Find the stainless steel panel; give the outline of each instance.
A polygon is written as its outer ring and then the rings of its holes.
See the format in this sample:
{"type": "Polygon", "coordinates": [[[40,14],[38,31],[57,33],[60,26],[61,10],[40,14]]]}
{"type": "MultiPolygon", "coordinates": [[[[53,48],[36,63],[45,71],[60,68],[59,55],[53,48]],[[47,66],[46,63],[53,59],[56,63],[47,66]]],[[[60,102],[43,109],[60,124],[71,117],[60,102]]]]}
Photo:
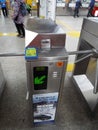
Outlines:
{"type": "Polygon", "coordinates": [[[62,31],[61,29],[53,20],[49,19],[46,19],[34,18],[35,17],[31,18],[33,17],[30,18],[27,20],[26,29],[40,34],[45,33],[45,34],[48,33],[52,34],[50,33],[54,34],[53,33],[55,34],[61,32],[59,33],[64,33],[63,29],[62,31]]]}
{"type": "Polygon", "coordinates": [[[83,75],[77,75],[73,76],[73,78],[75,82],[80,90],[88,105],[92,111],[94,111],[96,106],[98,102],[98,93],[96,94],[93,93],[93,91],[94,87],[85,74],[83,75]]]}
{"type": "Polygon", "coordinates": [[[40,93],[55,92],[59,92],[61,86],[65,84],[62,84],[62,82],[64,79],[67,65],[68,57],[68,56],[65,49],[57,49],[45,50],[39,49],[38,58],[38,59],[31,60],[27,60],[26,64],[27,72],[27,87],[29,92],[30,90],[30,94],[32,90],[33,93],[31,94],[36,93],[40,93]],[[47,66],[49,70],[48,71],[48,82],[47,89],[44,90],[34,91],[33,80],[34,76],[33,78],[33,69],[34,67],[38,67],[39,66],[47,66]],[[63,65],[58,66],[57,64],[60,62],[63,65]]]}
{"type": "Polygon", "coordinates": [[[30,83],[32,83],[31,87],[32,87],[34,93],[44,93],[55,92],[59,92],[59,91],[61,84],[61,80],[65,77],[62,77],[63,73],[66,73],[63,71],[67,68],[65,67],[67,63],[67,62],[64,61],[59,59],[60,62],[63,62],[63,66],[61,67],[57,67],[57,65],[56,65],[58,61],[52,60],[54,61],[49,62],[49,61],[44,62],[46,61],[44,61],[33,63],[33,61],[31,65],[32,69],[31,67],[32,78],[32,82],[30,83]],[[33,85],[34,81],[33,78],[34,80],[33,73],[33,69],[34,67],[38,67],[39,66],[47,66],[48,68],[48,76],[47,85],[47,89],[43,90],[39,90],[35,91],[37,90],[34,91],[34,86],[33,85]]]}
{"type": "MultiPolygon", "coordinates": [[[[32,32],[37,34],[36,37],[33,37],[35,38],[31,40],[27,47],[32,47],[32,46],[34,47],[41,48],[41,45],[42,41],[50,41],[50,48],[63,48],[65,47],[66,35],[65,33],[60,26],[58,26],[55,22],[50,19],[46,19],[34,18],[29,18],[27,21],[26,30],[28,30],[32,32]]],[[[28,33],[27,35],[26,33],[27,36],[25,37],[28,38],[28,33]]],[[[25,39],[27,40],[29,39],[25,39]]]]}
{"type": "Polygon", "coordinates": [[[98,18],[94,17],[92,18],[84,18],[83,22],[83,26],[82,30],[86,30],[85,31],[90,33],[96,37],[98,37],[98,18]]]}
{"type": "MultiPolygon", "coordinates": [[[[98,18],[88,18],[90,19],[84,18],[79,41],[79,48],[77,49],[81,50],[94,49],[96,50],[96,55],[91,56],[91,55],[86,59],[78,63],[76,63],[73,75],[73,78],[75,82],[83,96],[91,110],[92,111],[94,111],[96,107],[96,106],[98,103],[98,92],[97,94],[98,80],[97,82],[98,76],[97,71],[98,66],[96,61],[97,61],[98,56],[97,52],[98,48],[98,18]],[[93,65],[92,63],[93,60],[93,65]]],[[[80,58],[80,55],[77,55],[76,60],[80,58]]],[[[83,56],[82,54],[81,56],[83,56]]]]}
{"type": "Polygon", "coordinates": [[[62,59],[62,60],[66,60],[68,56],[68,54],[65,49],[66,48],[50,48],[52,49],[47,50],[49,49],[38,49],[38,59],[32,59],[34,60],[27,59],[27,61],[36,62],[38,60],[39,61],[43,61],[41,60],[46,61],[50,61],[62,59]]]}
{"type": "MultiPolygon", "coordinates": [[[[98,37],[95,37],[95,35],[93,35],[89,32],[87,32],[84,30],[81,31],[81,35],[80,39],[82,40],[86,40],[84,41],[88,42],[88,44],[92,46],[92,48],[98,49],[98,37]]],[[[81,44],[83,43],[78,43],[81,44]]],[[[98,26],[98,25],[97,24],[97,26],[98,26]]]]}
{"type": "MultiPolygon", "coordinates": [[[[68,55],[65,49],[65,44],[66,36],[63,30],[54,22],[48,19],[32,18],[30,19],[28,19],[26,29],[33,32],[29,32],[33,35],[35,33],[39,33],[34,37],[32,37],[31,42],[27,44],[26,48],[31,47],[35,47],[37,51],[38,57],[35,59],[26,59],[27,77],[27,89],[30,94],[31,105],[33,103],[33,119],[35,122],[33,123],[36,123],[35,119],[36,113],[37,115],[36,110],[37,104],[33,101],[35,100],[34,97],[38,96],[37,98],[41,95],[45,95],[49,96],[50,94],[53,95],[57,94],[57,100],[55,103],[55,105],[59,106],[59,102],[61,97],[62,89],[64,85],[65,74],[67,65],[68,57],[68,55]],[[34,106],[35,106],[36,106],[35,109],[34,106]]],[[[55,120],[56,116],[54,112],[53,113],[52,120],[55,120]]],[[[44,112],[42,113],[39,112],[39,115],[44,113],[45,114],[44,110],[41,110],[44,112]]],[[[55,107],[53,111],[57,112],[57,110],[55,107]]],[[[44,98],[43,97],[43,102],[46,102],[44,98]]],[[[45,106],[44,108],[42,107],[41,109],[45,109],[45,106]]],[[[49,108],[49,103],[48,106],[49,108]]]]}
{"type": "Polygon", "coordinates": [[[0,66],[0,97],[4,89],[5,84],[5,80],[3,72],[1,67],[1,63],[0,66]]]}

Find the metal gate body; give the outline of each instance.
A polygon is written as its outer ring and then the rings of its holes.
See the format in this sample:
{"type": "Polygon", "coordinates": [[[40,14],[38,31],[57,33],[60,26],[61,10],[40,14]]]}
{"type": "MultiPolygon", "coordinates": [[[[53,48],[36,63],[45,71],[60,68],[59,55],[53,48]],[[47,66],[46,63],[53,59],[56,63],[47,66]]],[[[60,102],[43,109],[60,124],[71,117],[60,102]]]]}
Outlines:
{"type": "Polygon", "coordinates": [[[65,74],[66,70],[67,62],[68,57],[65,48],[65,40],[66,36],[59,26],[54,23],[53,21],[45,19],[33,18],[34,19],[29,19],[27,23],[27,29],[26,34],[28,38],[29,32],[33,34],[36,33],[35,35],[37,35],[31,40],[30,44],[27,44],[26,49],[27,50],[32,48],[36,50],[37,54],[35,57],[28,59],[30,58],[26,57],[27,79],[27,86],[30,96],[29,96],[31,104],[33,118],[33,124],[39,124],[53,122],[56,120],[57,109],[58,110],[61,97],[62,89],[64,85],[65,74]]]}

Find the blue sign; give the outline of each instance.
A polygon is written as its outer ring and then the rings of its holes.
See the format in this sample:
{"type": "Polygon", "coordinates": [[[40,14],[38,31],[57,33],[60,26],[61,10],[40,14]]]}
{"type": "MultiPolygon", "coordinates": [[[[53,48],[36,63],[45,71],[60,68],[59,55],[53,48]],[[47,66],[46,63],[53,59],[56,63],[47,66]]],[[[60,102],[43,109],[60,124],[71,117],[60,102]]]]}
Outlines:
{"type": "Polygon", "coordinates": [[[29,47],[25,49],[25,59],[37,59],[38,57],[37,49],[34,47],[29,47]]]}

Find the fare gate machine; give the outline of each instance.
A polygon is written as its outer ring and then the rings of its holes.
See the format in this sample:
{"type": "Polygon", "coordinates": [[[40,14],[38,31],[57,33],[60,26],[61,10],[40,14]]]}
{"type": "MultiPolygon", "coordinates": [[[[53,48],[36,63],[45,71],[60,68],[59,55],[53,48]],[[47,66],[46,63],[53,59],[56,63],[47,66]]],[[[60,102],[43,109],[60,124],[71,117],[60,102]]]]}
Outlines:
{"type": "Polygon", "coordinates": [[[53,21],[48,19],[33,18],[29,18],[27,22],[26,31],[26,37],[25,56],[26,60],[27,76],[27,86],[29,94],[29,98],[32,105],[32,113],[33,121],[32,119],[33,124],[41,124],[45,123],[54,122],[56,119],[57,111],[59,107],[59,103],[62,90],[64,83],[66,69],[68,56],[67,55],[65,48],[65,44],[66,36],[62,29],[53,21]]]}
{"type": "Polygon", "coordinates": [[[98,104],[98,18],[92,18],[86,19],[86,17],[83,21],[82,30],[81,28],[81,33],[79,41],[79,51],[91,50],[94,53],[88,53],[88,55],[84,53],[85,54],[78,54],[76,58],[76,61],[79,61],[79,59],[80,59],[86,56],[86,58],[83,58],[85,59],[81,61],[76,63],[75,66],[74,73],[73,71],[73,76],[74,82],[80,91],[83,96],[89,107],[92,112],[95,112],[97,104],[98,104]]]}

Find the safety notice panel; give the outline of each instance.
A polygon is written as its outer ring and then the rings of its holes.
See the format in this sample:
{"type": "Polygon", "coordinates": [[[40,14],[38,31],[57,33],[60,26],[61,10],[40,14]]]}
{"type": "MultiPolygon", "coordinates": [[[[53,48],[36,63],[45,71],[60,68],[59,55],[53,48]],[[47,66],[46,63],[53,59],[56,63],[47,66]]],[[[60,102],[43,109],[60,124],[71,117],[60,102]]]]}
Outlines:
{"type": "Polygon", "coordinates": [[[58,99],[58,93],[56,92],[54,93],[39,94],[36,94],[32,96],[33,100],[33,105],[34,113],[33,112],[34,116],[33,114],[34,118],[34,123],[40,123],[49,122],[53,122],[55,119],[56,108],[58,99]]]}

